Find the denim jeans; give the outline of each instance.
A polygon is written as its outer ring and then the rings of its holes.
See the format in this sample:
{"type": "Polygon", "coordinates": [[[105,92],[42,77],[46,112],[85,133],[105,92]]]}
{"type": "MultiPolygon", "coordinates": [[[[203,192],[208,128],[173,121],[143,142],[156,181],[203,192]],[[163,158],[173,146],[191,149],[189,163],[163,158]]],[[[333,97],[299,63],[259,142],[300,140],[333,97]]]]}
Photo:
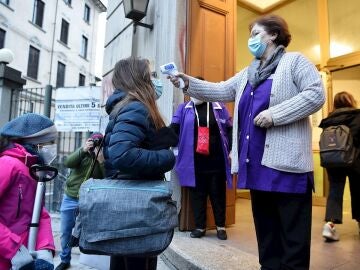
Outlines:
{"type": "Polygon", "coordinates": [[[36,261],[35,259],[35,268],[33,269],[38,270],[52,270],[54,269],[54,265],[46,261],[41,259],[37,259],[36,261]]]}
{"type": "Polygon", "coordinates": [[[75,200],[71,201],[70,205],[68,201],[72,199],[65,195],[63,200],[62,202],[60,219],[61,218],[60,228],[61,234],[60,238],[61,240],[61,246],[62,250],[60,254],[61,261],[65,263],[70,263],[71,257],[71,247],[67,247],[70,240],[72,233],[72,231],[75,225],[76,217],[78,212],[78,208],[75,203],[74,205],[75,200]]]}
{"type": "Polygon", "coordinates": [[[54,269],[54,265],[44,260],[41,259],[37,259],[32,262],[20,268],[19,270],[52,270],[54,269]]]}

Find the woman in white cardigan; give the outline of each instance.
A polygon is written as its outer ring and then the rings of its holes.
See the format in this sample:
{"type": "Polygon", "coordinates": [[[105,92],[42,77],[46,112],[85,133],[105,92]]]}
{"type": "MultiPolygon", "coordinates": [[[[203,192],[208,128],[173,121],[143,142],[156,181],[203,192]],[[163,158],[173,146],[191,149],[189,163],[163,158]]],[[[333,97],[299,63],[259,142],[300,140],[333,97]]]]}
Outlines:
{"type": "Polygon", "coordinates": [[[319,110],[325,101],[323,85],[316,67],[300,53],[288,53],[284,51],[292,39],[285,20],[275,15],[266,15],[258,18],[249,25],[250,35],[248,42],[249,50],[255,57],[248,67],[226,81],[214,83],[199,80],[184,74],[169,78],[175,86],[179,87],[179,77],[185,81],[185,90],[190,96],[207,101],[235,102],[233,130],[232,173],[238,173],[238,188],[250,189],[254,222],[256,231],[261,269],[308,269],[310,260],[311,223],[313,172],[311,129],[309,116],[319,110]]]}

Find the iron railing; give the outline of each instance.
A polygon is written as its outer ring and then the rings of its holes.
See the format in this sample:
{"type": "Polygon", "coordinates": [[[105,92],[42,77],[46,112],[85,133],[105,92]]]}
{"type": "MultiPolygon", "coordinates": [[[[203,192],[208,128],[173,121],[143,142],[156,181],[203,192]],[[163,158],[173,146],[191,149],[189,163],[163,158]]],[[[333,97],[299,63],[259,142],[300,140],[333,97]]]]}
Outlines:
{"type": "MultiPolygon", "coordinates": [[[[45,201],[45,205],[48,210],[52,212],[56,212],[59,211],[63,194],[64,184],[69,174],[70,170],[64,167],[64,159],[82,145],[83,145],[86,139],[90,135],[86,132],[59,132],[57,141],[58,151],[58,158],[51,164],[58,168],[59,174],[54,180],[46,184],[45,201]]],[[[9,120],[26,113],[37,113],[46,115],[46,112],[50,112],[50,118],[54,120],[55,110],[55,99],[50,97],[52,102],[46,102],[46,99],[49,98],[48,93],[45,88],[25,88],[23,89],[16,89],[12,90],[10,116],[9,120]],[[47,104],[51,104],[49,109],[47,104]]],[[[51,92],[53,97],[55,98],[56,90],[54,87],[51,92]]]]}

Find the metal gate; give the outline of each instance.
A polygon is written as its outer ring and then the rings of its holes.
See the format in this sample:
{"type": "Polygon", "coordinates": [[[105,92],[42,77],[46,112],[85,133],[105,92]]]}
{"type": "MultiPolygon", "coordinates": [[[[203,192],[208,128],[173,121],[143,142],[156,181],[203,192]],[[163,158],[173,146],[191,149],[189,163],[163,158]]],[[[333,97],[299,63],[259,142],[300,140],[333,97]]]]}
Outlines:
{"type": "MultiPolygon", "coordinates": [[[[58,151],[58,156],[52,165],[58,168],[59,172],[58,176],[52,181],[46,184],[45,205],[48,210],[52,212],[59,211],[62,198],[65,180],[69,174],[70,170],[64,167],[63,160],[70,154],[83,144],[89,135],[87,132],[59,132],[57,141],[58,151]]],[[[49,114],[51,119],[54,119],[55,109],[55,102],[54,98],[57,90],[53,87],[50,92],[43,88],[25,88],[23,89],[13,89],[11,98],[10,119],[9,120],[26,113],[36,113],[45,115],[49,114]],[[49,103],[45,101],[49,99],[49,103]]]]}

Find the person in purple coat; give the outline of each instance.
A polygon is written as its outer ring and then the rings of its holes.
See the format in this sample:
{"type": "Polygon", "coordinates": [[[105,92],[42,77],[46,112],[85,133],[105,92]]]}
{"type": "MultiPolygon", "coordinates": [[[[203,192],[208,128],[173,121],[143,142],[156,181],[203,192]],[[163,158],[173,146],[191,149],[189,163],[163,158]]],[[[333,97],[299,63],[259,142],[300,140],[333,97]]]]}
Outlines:
{"type": "Polygon", "coordinates": [[[196,228],[189,234],[193,238],[199,238],[205,235],[206,231],[206,220],[207,198],[210,198],[217,229],[217,237],[221,240],[227,240],[227,234],[225,228],[226,204],[226,181],[229,187],[232,187],[232,177],[230,171],[230,161],[229,157],[232,126],[232,120],[224,104],[216,102],[205,102],[191,97],[191,101],[180,104],[176,112],[173,117],[171,126],[179,136],[178,151],[178,155],[176,161],[176,171],[178,175],[181,186],[189,187],[191,204],[193,209],[195,224],[196,228]],[[199,127],[208,127],[209,135],[207,143],[209,152],[205,153],[199,150],[198,140],[198,133],[199,127]]]}
{"type": "Polygon", "coordinates": [[[238,174],[237,188],[250,189],[253,216],[256,232],[261,269],[289,269],[304,270],[310,267],[311,226],[313,175],[312,131],[309,116],[319,110],[325,102],[325,94],[320,75],[313,63],[297,52],[286,52],[286,48],[292,39],[286,21],[277,15],[268,14],[255,19],[249,26],[248,47],[254,58],[250,65],[225,81],[215,83],[199,80],[185,74],[169,77],[176,88],[180,86],[179,76],[184,82],[183,91],[190,96],[207,101],[234,102],[234,115],[231,160],[231,171],[238,174]]]}

